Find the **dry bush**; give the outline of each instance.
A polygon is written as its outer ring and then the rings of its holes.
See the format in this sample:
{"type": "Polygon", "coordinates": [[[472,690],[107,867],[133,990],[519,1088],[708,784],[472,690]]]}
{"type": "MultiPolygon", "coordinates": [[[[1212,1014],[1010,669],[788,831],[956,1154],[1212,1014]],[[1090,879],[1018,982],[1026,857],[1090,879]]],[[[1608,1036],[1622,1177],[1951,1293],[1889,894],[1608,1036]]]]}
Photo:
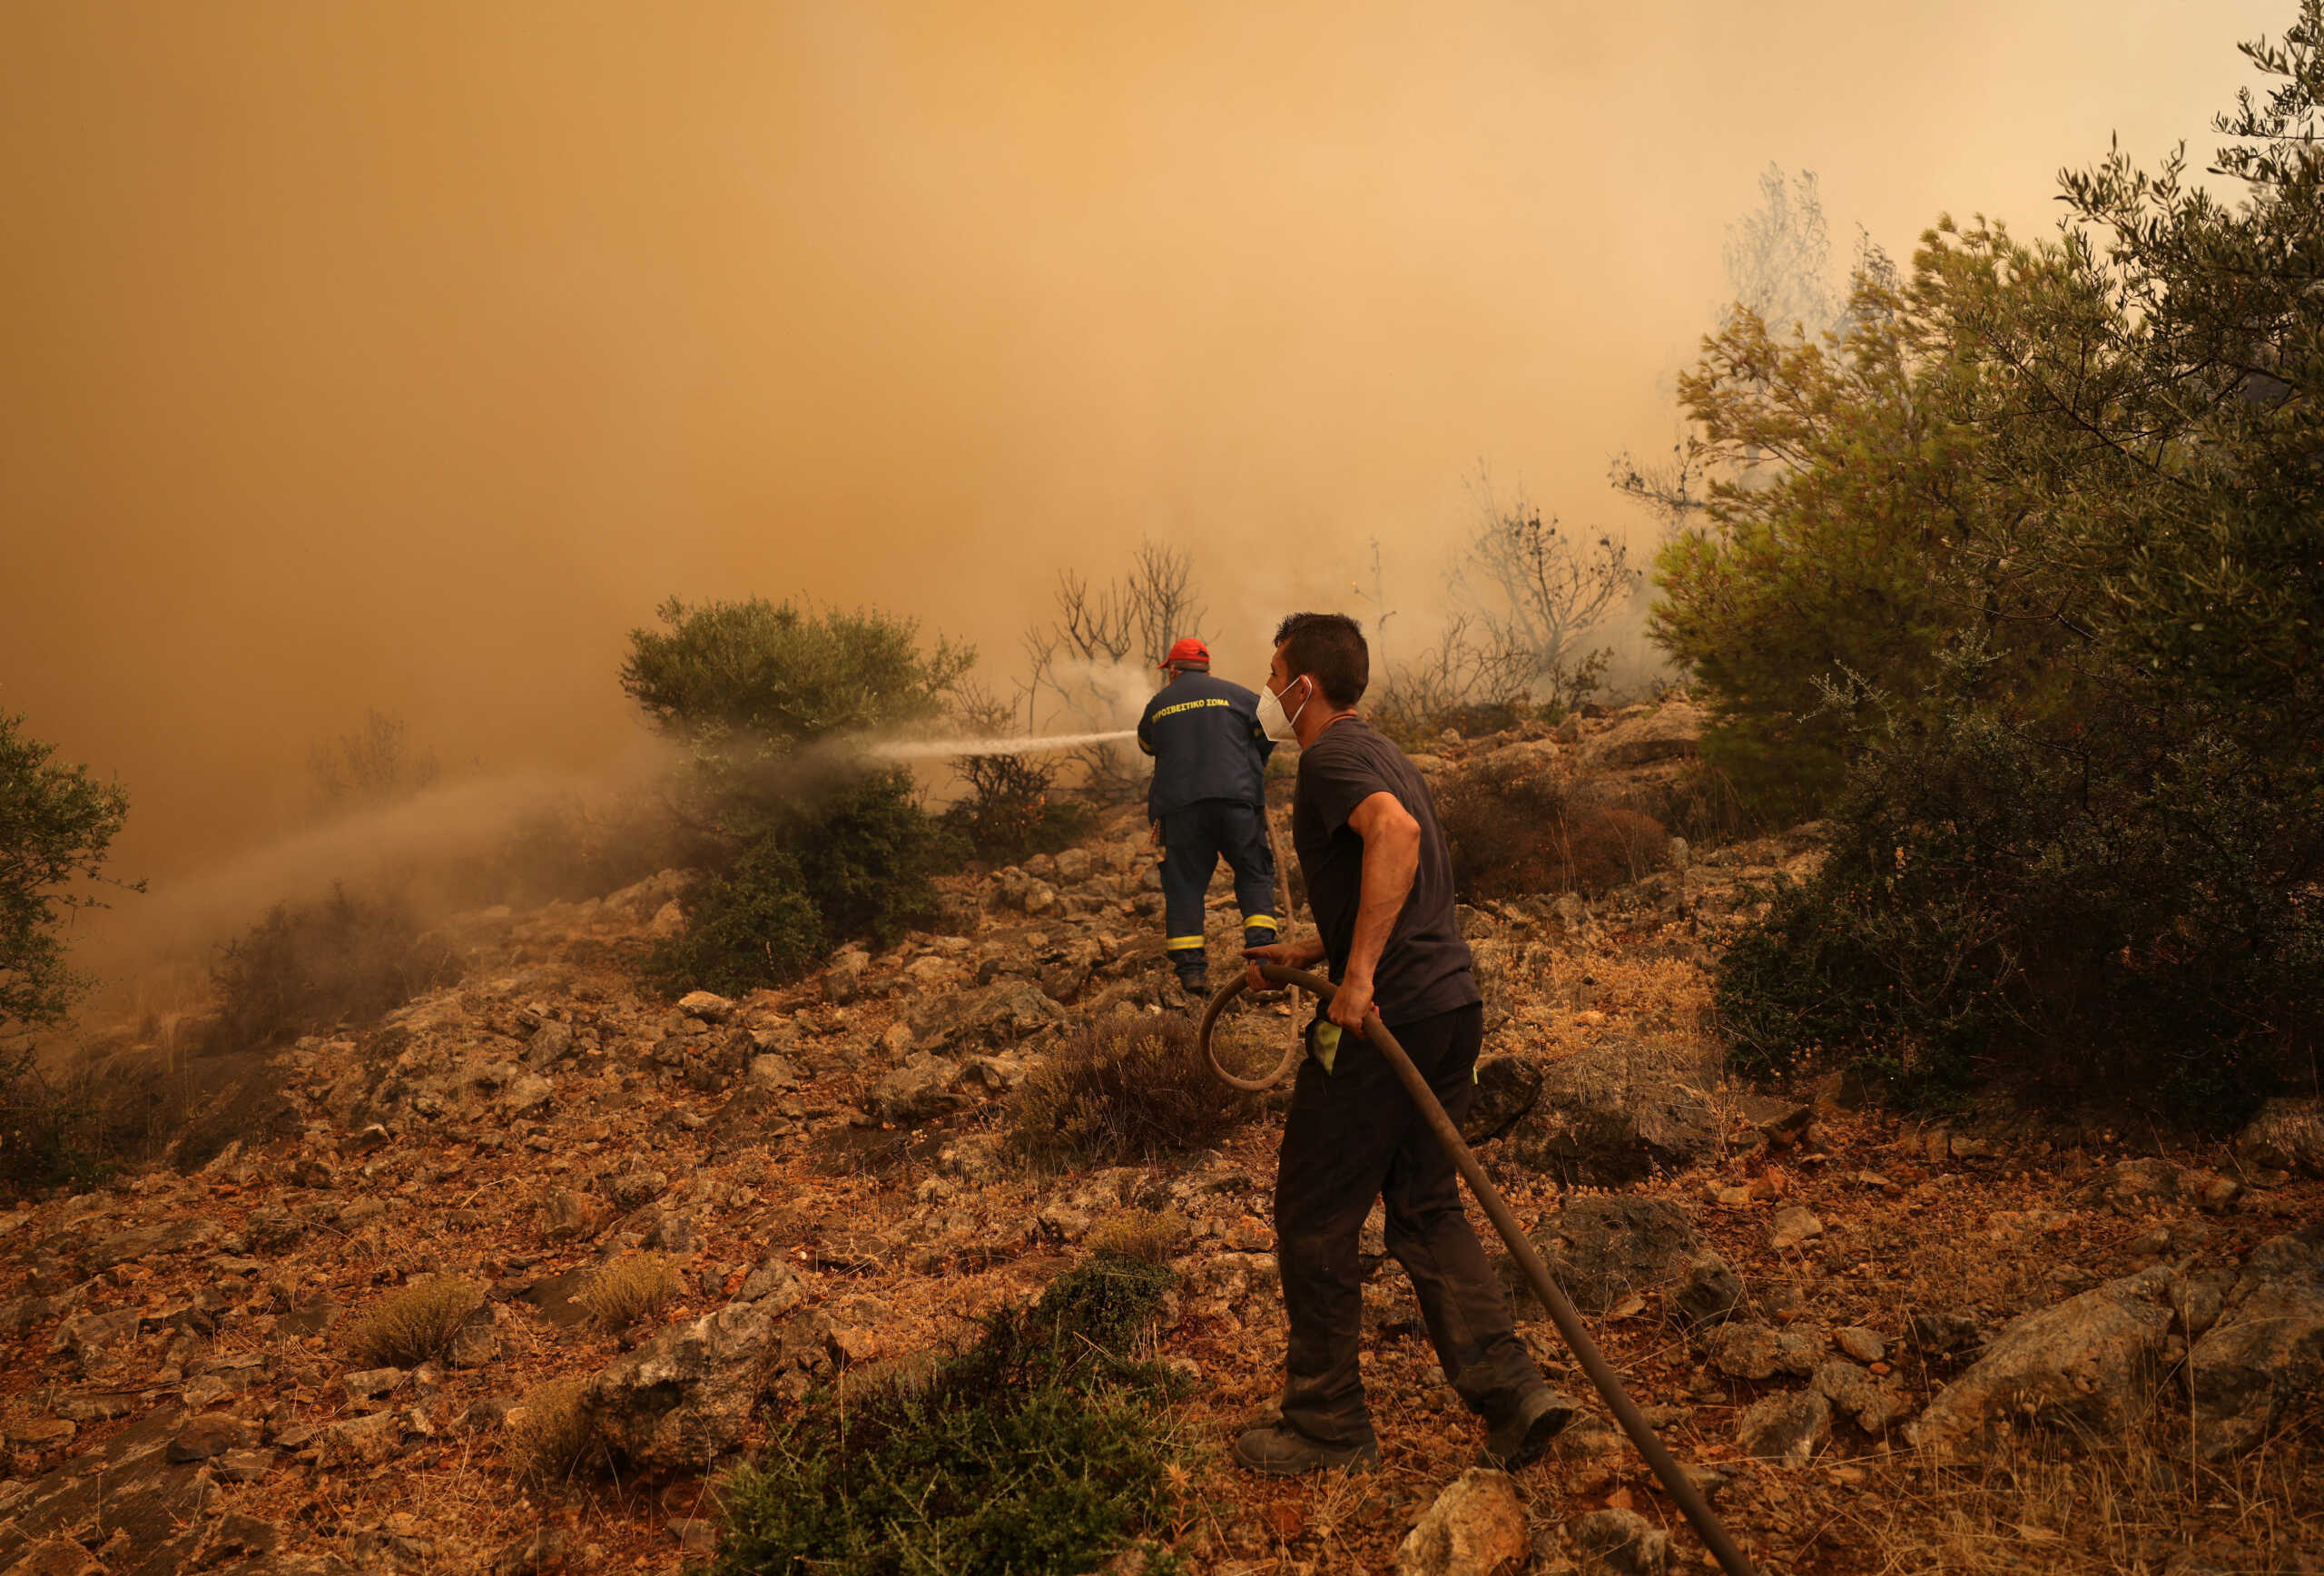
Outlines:
{"type": "Polygon", "coordinates": [[[677,1276],[660,1255],[646,1253],[632,1255],[606,1266],[591,1277],[578,1299],[594,1321],[607,1330],[622,1330],[665,1307],[682,1290],[677,1276]]]}
{"type": "Polygon", "coordinates": [[[1182,1018],[1116,1016],[1096,1021],[1064,1038],[1026,1079],[1016,1096],[1011,1144],[1021,1156],[1041,1166],[1115,1165],[1146,1162],[1167,1154],[1211,1147],[1248,1112],[1249,1104],[1211,1074],[1200,1055],[1192,1024],[1182,1018]]]}
{"type": "Polygon", "coordinates": [[[1637,810],[1599,803],[1536,759],[1499,759],[1488,756],[1449,773],[1439,799],[1439,815],[1452,852],[1456,888],[1465,900],[1499,899],[1573,890],[1590,895],[1634,881],[1662,866],[1669,840],[1662,823],[1637,810]]]}
{"type": "Polygon", "coordinates": [[[336,887],[329,900],[308,905],[279,905],[226,950],[212,972],[220,1010],[203,1046],[208,1053],[257,1050],[344,1023],[374,1019],[432,986],[458,977],[458,965],[446,947],[424,939],[409,907],[395,898],[362,898],[336,887]]]}
{"type": "Polygon", "coordinates": [[[553,1381],[537,1387],[526,1397],[520,1416],[512,1422],[505,1451],[513,1477],[532,1486],[553,1483],[570,1476],[592,1453],[596,1443],[583,1404],[589,1378],[580,1375],[553,1381]]]}
{"type": "Polygon", "coordinates": [[[347,1331],[346,1348],[350,1360],[365,1366],[410,1368],[446,1353],[461,1324],[485,1302],[486,1291],[479,1284],[457,1276],[430,1276],[386,1293],[347,1331]]]}
{"type": "Polygon", "coordinates": [[[1153,1210],[1134,1208],[1107,1216],[1094,1226],[1087,1237],[1087,1246],[1094,1253],[1110,1254],[1158,1266],[1167,1264],[1189,1234],[1190,1226],[1185,1216],[1176,1209],[1153,1210]]]}

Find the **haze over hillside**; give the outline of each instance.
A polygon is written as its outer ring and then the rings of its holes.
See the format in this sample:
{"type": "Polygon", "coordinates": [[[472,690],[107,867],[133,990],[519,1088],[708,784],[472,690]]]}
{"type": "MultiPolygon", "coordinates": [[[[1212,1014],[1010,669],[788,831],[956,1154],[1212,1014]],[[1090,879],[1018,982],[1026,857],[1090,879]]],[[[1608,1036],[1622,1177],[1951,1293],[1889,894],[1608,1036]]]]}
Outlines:
{"type": "Polygon", "coordinates": [[[596,764],[630,743],[635,726],[610,677],[626,631],[667,594],[872,599],[974,642],[1001,668],[1063,564],[1103,572],[1144,533],[1196,552],[1226,666],[1255,665],[1264,628],[1286,604],[1345,601],[1346,576],[1296,568],[1294,541],[1382,539],[1393,604],[1423,619],[1478,462],[1576,522],[1640,527],[1603,486],[1610,454],[1669,442],[1671,380],[1724,293],[1720,242],[1769,162],[1818,172],[1843,261],[1857,223],[1900,254],[1940,210],[1981,208],[2045,228],[2060,160],[2098,154],[2112,132],[2143,157],[2193,135],[2243,75],[2226,42],[2281,25],[2277,5],[2046,0],[2034,5],[1324,7],[1152,9],[681,6],[639,20],[627,6],[15,6],[0,23],[0,180],[12,220],[0,317],[0,704],[135,793],[117,868],[167,876],[272,833],[300,798],[307,745],[377,705],[400,714],[454,765],[596,764]]]}

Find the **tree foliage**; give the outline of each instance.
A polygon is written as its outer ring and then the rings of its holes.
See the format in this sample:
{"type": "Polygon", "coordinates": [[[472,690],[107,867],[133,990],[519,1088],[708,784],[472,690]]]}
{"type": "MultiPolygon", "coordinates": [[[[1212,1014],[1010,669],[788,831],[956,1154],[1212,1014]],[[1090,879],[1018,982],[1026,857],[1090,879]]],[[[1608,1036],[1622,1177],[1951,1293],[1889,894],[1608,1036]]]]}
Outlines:
{"type": "Polygon", "coordinates": [[[916,621],[872,610],[811,612],[759,598],[690,606],[673,596],[657,610],[662,629],[635,628],[620,676],[624,689],[665,733],[696,744],[746,739],[763,749],[784,750],[834,735],[891,728],[941,715],[945,696],[974,663],[973,650],[941,639],[923,653],[916,621]]]}
{"type": "Polygon", "coordinates": [[[84,766],[64,766],[54,761],[54,747],[25,735],[23,716],[0,714],[0,1045],[34,1029],[62,1023],[87,982],[67,967],[60,929],[73,910],[101,905],[85,886],[103,882],[107,854],[127,815],[128,795],[118,784],[96,782],[84,766]]]}
{"type": "Polygon", "coordinates": [[[838,943],[859,937],[888,945],[938,907],[932,877],[963,857],[960,841],[918,803],[910,773],[807,746],[940,717],[973,660],[971,650],[940,640],[923,651],[916,622],[872,610],[812,615],[759,599],[690,606],[674,598],[660,609],[663,630],[635,630],[621,678],[625,690],[693,756],[679,813],[703,840],[713,870],[686,897],[687,931],[661,944],[646,963],[647,976],[675,992],[699,987],[728,991],[786,982],[818,964],[838,943]]]}
{"type": "Polygon", "coordinates": [[[1655,631],[1702,679],[1722,716],[1712,747],[1758,772],[1758,787],[1836,808],[1843,842],[1822,877],[1731,959],[1721,1001],[1748,1055],[1779,1058],[1835,1047],[1890,1057],[1904,1073],[2091,1066],[2146,1088],[2193,1091],[2223,1118],[2314,1059],[2319,1023],[2310,980],[2324,936],[2324,680],[2317,662],[2324,599],[2324,432],[2315,399],[2323,369],[2324,160],[2315,107],[2324,95],[2324,0],[2308,0],[2283,43],[2245,48],[2274,89],[2219,118],[2233,197],[2190,182],[2181,153],[2146,171],[2120,151],[2061,180],[2071,223],[2058,241],[2022,243],[1997,225],[1942,223],[1925,238],[1907,282],[1859,271],[1846,330],[1814,345],[1740,318],[1711,343],[1684,391],[1714,460],[1752,445],[1778,465],[1765,485],[1717,484],[1709,524],[1665,547],[1655,631]]]}

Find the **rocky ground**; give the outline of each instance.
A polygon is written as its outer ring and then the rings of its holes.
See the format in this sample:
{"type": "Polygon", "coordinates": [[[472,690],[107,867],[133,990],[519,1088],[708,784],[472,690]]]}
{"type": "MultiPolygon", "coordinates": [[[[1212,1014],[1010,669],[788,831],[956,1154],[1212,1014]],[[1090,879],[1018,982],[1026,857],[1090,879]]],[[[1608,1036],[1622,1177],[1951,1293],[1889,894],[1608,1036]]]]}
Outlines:
{"type": "MultiPolygon", "coordinates": [[[[1704,1552],[1597,1405],[1547,1460],[1513,1476],[1471,1472],[1481,1434],[1440,1380],[1401,1271],[1382,1260],[1367,1288],[1367,1365],[1385,1457],[1374,1477],[1258,1483],[1224,1464],[1227,1431],[1275,1393],[1282,1327],[1268,1220],[1276,1112],[1263,1107],[1219,1148],[1167,1165],[1041,1177],[1005,1162],[1009,1095],[1055,1035],[1098,1014],[1168,1011],[1151,854],[1126,820],[1087,846],[953,884],[945,929],[875,955],[852,951],[794,990],[667,1003],[640,990],[631,966],[653,933],[676,923],[675,872],[596,901],[457,920],[465,979],[359,1029],[300,1041],[238,1106],[225,1147],[0,1216],[1,1573],[672,1570],[712,1545],[715,1475],[820,1378],[960,1337],[985,1308],[1036,1294],[1111,1212],[1167,1204],[1194,1226],[1162,1354],[1199,1379],[1178,1420],[1197,1464],[1173,1544],[1194,1571],[1644,1571],[1703,1565],[1704,1552]],[[347,1333],[395,1289],[438,1274],[471,1277],[489,1293],[442,1362],[380,1369],[350,1359],[347,1333]],[[581,1380],[591,1418],[625,1463],[621,1478],[525,1488],[512,1459],[535,1396],[557,1379],[581,1380]],[[623,1331],[583,1315],[592,1272],[650,1252],[679,1272],[671,1300],[623,1331]]],[[[1816,829],[1690,852],[1599,900],[1537,897],[1470,911],[1492,1026],[1472,1136],[1643,1406],[1766,1571],[2324,1571],[2324,1127],[2311,1104],[2276,1107],[2236,1145],[2198,1149],[2141,1134],[1990,1118],[1942,1127],[1849,1108],[1842,1087],[1753,1091],[1723,1087],[1700,1019],[1717,943],[1818,857],[1816,829]]],[[[1563,736],[1446,742],[1431,774],[1509,750],[1643,803],[1683,783],[1694,725],[1683,704],[1571,725],[1563,736]]],[[[1238,1020],[1248,1055],[1269,1060],[1287,1021],[1262,1010],[1238,1020]]],[[[1523,1326],[1545,1368],[1587,1390],[1546,1321],[1523,1326]]],[[[1214,900],[1214,956],[1224,961],[1238,931],[1223,883],[1214,900]]]]}

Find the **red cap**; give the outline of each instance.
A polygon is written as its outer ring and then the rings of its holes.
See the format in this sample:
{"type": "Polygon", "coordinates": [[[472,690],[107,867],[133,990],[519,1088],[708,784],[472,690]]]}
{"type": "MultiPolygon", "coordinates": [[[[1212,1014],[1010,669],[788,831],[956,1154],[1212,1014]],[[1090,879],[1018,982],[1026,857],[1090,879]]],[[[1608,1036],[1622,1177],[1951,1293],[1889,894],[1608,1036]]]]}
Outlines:
{"type": "Polygon", "coordinates": [[[1158,667],[1164,670],[1183,662],[1197,662],[1207,664],[1211,658],[1206,644],[1197,637],[1189,636],[1179,639],[1170,649],[1158,667]]]}

